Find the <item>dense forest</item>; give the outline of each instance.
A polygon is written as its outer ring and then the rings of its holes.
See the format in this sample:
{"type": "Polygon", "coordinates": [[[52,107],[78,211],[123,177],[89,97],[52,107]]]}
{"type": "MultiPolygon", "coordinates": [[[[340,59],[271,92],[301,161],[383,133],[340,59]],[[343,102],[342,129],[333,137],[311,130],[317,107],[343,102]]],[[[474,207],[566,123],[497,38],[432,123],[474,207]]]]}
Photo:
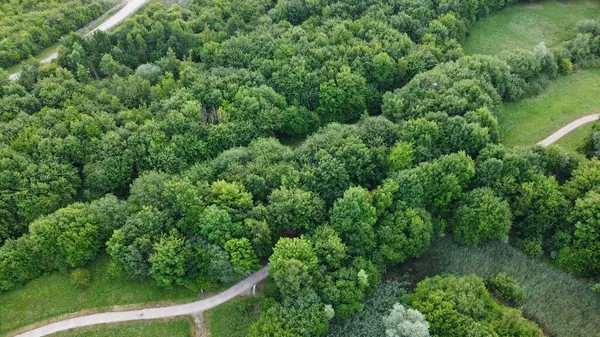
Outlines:
{"type": "Polygon", "coordinates": [[[58,42],[61,37],[82,27],[101,15],[112,6],[113,1],[105,0],[64,0],[38,1],[2,0],[0,4],[0,67],[5,68],[34,56],[46,48],[58,42]]]}
{"type": "MultiPolygon", "coordinates": [[[[14,83],[1,73],[0,103],[0,291],[10,290],[48,271],[84,266],[106,250],[110,257],[112,274],[130,277],[151,277],[166,287],[178,284],[197,290],[243,278],[267,261],[279,293],[251,329],[251,336],[322,336],[332,320],[344,319],[362,308],[362,300],[376,289],[386,268],[423,254],[435,236],[445,232],[460,244],[476,246],[491,238],[509,241],[533,257],[550,257],[556,265],[579,276],[600,277],[600,161],[576,159],[558,147],[507,148],[500,144],[496,112],[499,104],[537,94],[553,79],[569,72],[575,66],[594,66],[600,59],[600,23],[591,20],[578,25],[578,37],[555,50],[541,44],[531,51],[522,50],[491,56],[464,56],[460,43],[477,20],[512,3],[501,1],[299,1],[193,1],[185,8],[154,3],[109,35],[99,31],[89,38],[71,35],[63,40],[56,63],[26,67],[14,83]]],[[[414,309],[398,306],[386,321],[392,331],[407,316],[437,336],[517,336],[543,336],[542,331],[518,311],[493,302],[481,279],[474,277],[439,277],[422,281],[406,300],[414,309]]],[[[511,283],[500,276],[497,288],[511,283]]]]}

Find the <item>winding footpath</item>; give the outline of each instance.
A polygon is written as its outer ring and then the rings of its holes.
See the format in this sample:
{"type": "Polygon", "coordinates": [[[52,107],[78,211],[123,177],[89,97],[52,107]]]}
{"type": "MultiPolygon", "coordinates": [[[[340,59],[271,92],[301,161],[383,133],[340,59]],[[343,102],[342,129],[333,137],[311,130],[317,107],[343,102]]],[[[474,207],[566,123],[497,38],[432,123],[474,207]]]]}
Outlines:
{"type": "MultiPolygon", "coordinates": [[[[150,0],[128,0],[128,3],[122,8],[93,30],[87,34],[92,34],[93,32],[98,30],[105,31],[110,29],[114,27],[120,23],[128,17],[132,15],[141,7],[150,0]]],[[[56,51],[40,61],[41,64],[50,62],[58,57],[58,53],[56,51]]],[[[12,80],[17,80],[21,73],[15,73],[8,76],[12,80]]]]}
{"type": "Polygon", "coordinates": [[[568,124],[557,131],[545,139],[539,142],[538,145],[546,147],[554,143],[572,131],[586,124],[597,120],[600,118],[600,114],[593,114],[591,115],[585,116],[574,121],[568,124]]]}
{"type": "Polygon", "coordinates": [[[254,285],[268,277],[268,265],[257,272],[228,289],[216,295],[206,299],[190,303],[185,304],[129,311],[111,312],[101,313],[77,317],[55,322],[26,332],[16,336],[19,337],[35,337],[44,336],[61,331],[81,327],[100,324],[151,319],[155,319],[196,314],[215,307],[247,292],[251,291],[254,285]]]}

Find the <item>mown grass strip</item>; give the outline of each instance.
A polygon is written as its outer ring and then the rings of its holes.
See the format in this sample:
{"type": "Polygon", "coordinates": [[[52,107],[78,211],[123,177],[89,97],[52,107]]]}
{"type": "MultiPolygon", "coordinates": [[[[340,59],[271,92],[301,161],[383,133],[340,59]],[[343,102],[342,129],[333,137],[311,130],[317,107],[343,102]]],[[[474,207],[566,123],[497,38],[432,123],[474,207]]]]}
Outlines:
{"type": "Polygon", "coordinates": [[[600,2],[596,0],[565,1],[548,0],[536,2],[524,2],[520,4],[513,5],[477,22],[472,29],[469,38],[462,44],[467,54],[488,54],[493,55],[507,50],[522,49],[532,50],[539,42],[545,42],[548,47],[556,46],[575,37],[576,33],[574,26],[578,21],[584,19],[597,19],[600,14],[600,2]]]}
{"type": "Polygon", "coordinates": [[[195,334],[195,326],[192,318],[188,316],[161,320],[137,321],[124,323],[99,325],[69,330],[49,335],[53,337],[70,337],[74,336],[87,337],[179,337],[193,337],[195,334]]]}

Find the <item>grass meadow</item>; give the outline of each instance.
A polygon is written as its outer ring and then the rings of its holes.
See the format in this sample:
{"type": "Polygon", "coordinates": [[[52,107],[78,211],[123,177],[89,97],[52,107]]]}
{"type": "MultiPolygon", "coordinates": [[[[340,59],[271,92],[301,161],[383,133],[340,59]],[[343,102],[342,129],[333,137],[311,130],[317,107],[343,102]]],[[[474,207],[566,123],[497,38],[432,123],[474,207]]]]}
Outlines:
{"type": "Polygon", "coordinates": [[[247,336],[250,327],[259,317],[262,297],[239,297],[203,313],[203,320],[210,332],[210,337],[243,337],[247,336]]]}
{"type": "Polygon", "coordinates": [[[145,303],[145,306],[150,306],[154,303],[164,305],[168,303],[176,303],[187,302],[198,299],[198,294],[182,287],[175,287],[169,290],[159,287],[154,280],[111,279],[106,271],[109,258],[105,256],[93,262],[89,267],[92,275],[91,285],[85,289],[77,289],[71,284],[68,272],[47,274],[30,282],[22,287],[0,294],[0,336],[19,328],[63,315],[84,310],[97,311],[106,311],[115,305],[129,305],[145,303]]]}
{"type": "Polygon", "coordinates": [[[408,273],[414,283],[426,277],[444,273],[452,273],[462,275],[475,274],[483,278],[503,271],[513,277],[526,289],[527,297],[524,309],[526,317],[535,321],[552,337],[569,337],[600,336],[600,294],[593,293],[586,281],[566,273],[539,259],[530,258],[519,250],[505,243],[494,241],[477,248],[456,245],[448,238],[437,238],[425,255],[390,272],[391,277],[408,273]]]}
{"type": "Polygon", "coordinates": [[[496,54],[505,50],[524,49],[532,49],[541,42],[545,42],[548,47],[556,46],[574,37],[576,33],[574,28],[577,21],[584,19],[597,19],[600,15],[600,0],[576,0],[568,1],[546,0],[545,1],[533,2],[526,1],[520,4],[512,5],[505,9],[479,21],[471,30],[471,34],[463,44],[465,52],[469,54],[496,54]]]}
{"type": "Polygon", "coordinates": [[[566,76],[561,76],[550,82],[549,86],[540,94],[534,97],[524,99],[517,102],[504,103],[498,112],[498,117],[504,144],[511,146],[521,145],[525,146],[534,145],[573,120],[594,113],[600,112],[600,69],[585,69],[566,76]]]}

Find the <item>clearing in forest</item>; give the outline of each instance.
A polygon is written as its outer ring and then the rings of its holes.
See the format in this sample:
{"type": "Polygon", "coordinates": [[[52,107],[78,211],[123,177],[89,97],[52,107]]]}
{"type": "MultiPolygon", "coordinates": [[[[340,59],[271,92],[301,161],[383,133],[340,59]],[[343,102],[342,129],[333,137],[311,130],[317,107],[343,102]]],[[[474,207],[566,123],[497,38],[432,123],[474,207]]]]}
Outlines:
{"type": "Polygon", "coordinates": [[[515,102],[505,103],[498,112],[500,126],[504,143],[510,146],[527,146],[535,144],[570,122],[578,118],[595,113],[600,112],[600,69],[585,69],[566,76],[561,76],[554,80],[550,84],[541,94],[515,102]]]}
{"type": "Polygon", "coordinates": [[[469,36],[463,45],[466,54],[496,54],[505,50],[524,49],[530,50],[543,41],[549,47],[558,45],[576,36],[575,24],[582,19],[597,19],[600,14],[599,0],[561,2],[552,0],[539,2],[534,5],[527,3],[513,5],[483,19],[474,25],[469,36]]]}

